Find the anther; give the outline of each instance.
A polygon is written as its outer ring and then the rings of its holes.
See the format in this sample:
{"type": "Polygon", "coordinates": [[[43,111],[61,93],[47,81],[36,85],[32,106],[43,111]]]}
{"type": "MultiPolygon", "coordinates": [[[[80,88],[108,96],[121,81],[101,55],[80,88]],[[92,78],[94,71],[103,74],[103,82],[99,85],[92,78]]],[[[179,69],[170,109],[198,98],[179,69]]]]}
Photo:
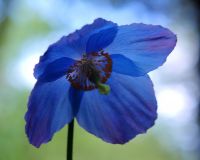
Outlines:
{"type": "Polygon", "coordinates": [[[67,76],[66,77],[71,83],[71,85],[77,89],[85,90],[89,90],[98,89],[100,94],[108,94],[110,91],[110,87],[107,85],[105,83],[110,76],[112,71],[112,60],[107,52],[105,54],[103,50],[99,52],[92,53],[89,55],[84,54],[82,55],[82,59],[77,61],[71,66],[67,72],[67,76]]]}

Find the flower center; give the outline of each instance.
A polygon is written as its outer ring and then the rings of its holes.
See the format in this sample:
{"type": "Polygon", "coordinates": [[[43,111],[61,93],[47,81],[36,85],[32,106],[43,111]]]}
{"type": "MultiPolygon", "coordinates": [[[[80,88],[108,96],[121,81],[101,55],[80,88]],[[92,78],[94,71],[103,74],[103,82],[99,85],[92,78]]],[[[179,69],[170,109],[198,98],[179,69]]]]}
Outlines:
{"type": "Polygon", "coordinates": [[[67,72],[67,78],[71,83],[72,86],[77,89],[86,90],[92,90],[96,88],[98,88],[99,92],[103,94],[106,94],[110,91],[109,86],[108,86],[104,84],[110,76],[112,71],[112,60],[109,55],[110,54],[106,53],[102,50],[102,51],[94,53],[93,53],[89,55],[84,54],[81,60],[76,61],[69,69],[67,72]]]}

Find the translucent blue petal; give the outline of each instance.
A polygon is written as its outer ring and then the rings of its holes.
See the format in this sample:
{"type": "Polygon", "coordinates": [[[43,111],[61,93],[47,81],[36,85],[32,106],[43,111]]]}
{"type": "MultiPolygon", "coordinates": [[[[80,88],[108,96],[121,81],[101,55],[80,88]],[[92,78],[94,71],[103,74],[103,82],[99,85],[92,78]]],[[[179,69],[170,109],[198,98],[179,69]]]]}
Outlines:
{"type": "Polygon", "coordinates": [[[86,45],[88,40],[90,36],[97,33],[102,30],[112,26],[115,24],[113,22],[104,20],[105,19],[98,18],[91,24],[83,26],[80,30],[76,30],[75,32],[63,37],[57,42],[51,45],[48,49],[44,54],[44,55],[40,57],[40,59],[39,63],[35,66],[34,73],[35,78],[37,78],[41,75],[42,75],[47,65],[52,62],[59,58],[66,57],[74,59],[80,59],[82,55],[82,54],[86,52],[86,45]]]}
{"type": "Polygon", "coordinates": [[[38,77],[38,80],[44,82],[50,82],[55,80],[65,75],[66,77],[67,71],[72,64],[74,64],[75,61],[74,60],[70,58],[64,57],[65,58],[61,58],[54,61],[53,62],[48,64],[44,71],[42,75],[38,77]]]}
{"type": "Polygon", "coordinates": [[[113,72],[111,77],[107,83],[110,85],[111,91],[108,95],[102,95],[96,90],[89,91],[84,93],[77,116],[78,123],[85,129],[89,132],[93,134],[107,142],[112,143],[122,144],[127,142],[138,134],[146,132],[150,127],[152,127],[157,116],[156,109],[157,111],[157,105],[155,97],[152,83],[150,79],[147,75],[140,77],[134,77],[118,74],[113,72]]]}
{"type": "Polygon", "coordinates": [[[33,89],[29,98],[28,106],[28,110],[25,116],[26,124],[26,133],[29,139],[30,143],[37,147],[38,147],[43,143],[50,141],[54,133],[62,128],[65,124],[70,122],[74,117],[75,116],[78,109],[74,108],[71,107],[69,92],[70,85],[65,78],[66,77],[63,77],[53,82],[47,83],[42,83],[38,81],[33,89]]]}
{"type": "Polygon", "coordinates": [[[133,76],[135,77],[140,76],[145,74],[144,71],[137,67],[133,62],[133,61],[122,55],[118,54],[113,54],[112,56],[111,54],[112,62],[112,71],[115,72],[127,75],[133,76]]]}
{"type": "Polygon", "coordinates": [[[37,80],[40,76],[41,76],[48,65],[54,61],[61,58],[66,57],[74,59],[76,59],[80,58],[82,53],[78,51],[79,50],[75,48],[76,46],[76,45],[72,43],[75,43],[75,39],[73,42],[73,35],[69,35],[69,36],[62,37],[59,41],[51,45],[44,54],[44,55],[40,57],[39,63],[35,66],[34,71],[34,75],[37,80]]]}
{"type": "Polygon", "coordinates": [[[117,25],[112,25],[114,26],[109,26],[105,29],[100,31],[100,32],[97,33],[92,35],[89,39],[87,43],[86,53],[98,52],[99,51],[108,46],[114,39],[116,35],[117,31],[117,25]]]}
{"type": "MultiPolygon", "coordinates": [[[[177,40],[175,35],[169,30],[160,26],[153,25],[137,24],[130,24],[132,25],[127,25],[118,27],[118,31],[114,41],[104,50],[111,54],[121,54],[126,57],[132,60],[135,66],[138,66],[135,68],[131,68],[137,72],[141,72],[141,75],[155,69],[161,65],[165,62],[167,57],[174,48],[177,40]]],[[[123,69],[126,70],[126,67],[123,69]]]]}

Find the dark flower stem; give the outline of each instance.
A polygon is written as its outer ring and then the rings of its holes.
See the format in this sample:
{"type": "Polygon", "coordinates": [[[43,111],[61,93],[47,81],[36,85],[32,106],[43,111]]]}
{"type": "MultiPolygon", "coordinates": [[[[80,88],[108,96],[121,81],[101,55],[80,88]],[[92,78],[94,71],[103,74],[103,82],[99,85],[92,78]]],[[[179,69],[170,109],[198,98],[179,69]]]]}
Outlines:
{"type": "Polygon", "coordinates": [[[73,158],[73,139],[74,125],[74,118],[69,124],[68,129],[67,144],[67,160],[72,160],[73,158]]]}

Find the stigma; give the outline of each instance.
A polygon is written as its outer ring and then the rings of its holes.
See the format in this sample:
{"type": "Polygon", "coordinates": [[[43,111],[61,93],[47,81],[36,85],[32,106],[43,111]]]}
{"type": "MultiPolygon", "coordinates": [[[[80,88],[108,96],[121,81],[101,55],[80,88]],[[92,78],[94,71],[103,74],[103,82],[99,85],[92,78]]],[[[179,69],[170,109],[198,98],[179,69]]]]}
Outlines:
{"type": "Polygon", "coordinates": [[[102,50],[103,51],[96,52],[89,54],[83,54],[82,59],[77,61],[68,69],[66,78],[71,84],[74,88],[81,90],[87,91],[95,89],[98,89],[99,93],[104,94],[108,94],[110,91],[110,87],[104,83],[109,79],[112,71],[112,60],[109,55],[110,54],[106,53],[102,50]]]}

